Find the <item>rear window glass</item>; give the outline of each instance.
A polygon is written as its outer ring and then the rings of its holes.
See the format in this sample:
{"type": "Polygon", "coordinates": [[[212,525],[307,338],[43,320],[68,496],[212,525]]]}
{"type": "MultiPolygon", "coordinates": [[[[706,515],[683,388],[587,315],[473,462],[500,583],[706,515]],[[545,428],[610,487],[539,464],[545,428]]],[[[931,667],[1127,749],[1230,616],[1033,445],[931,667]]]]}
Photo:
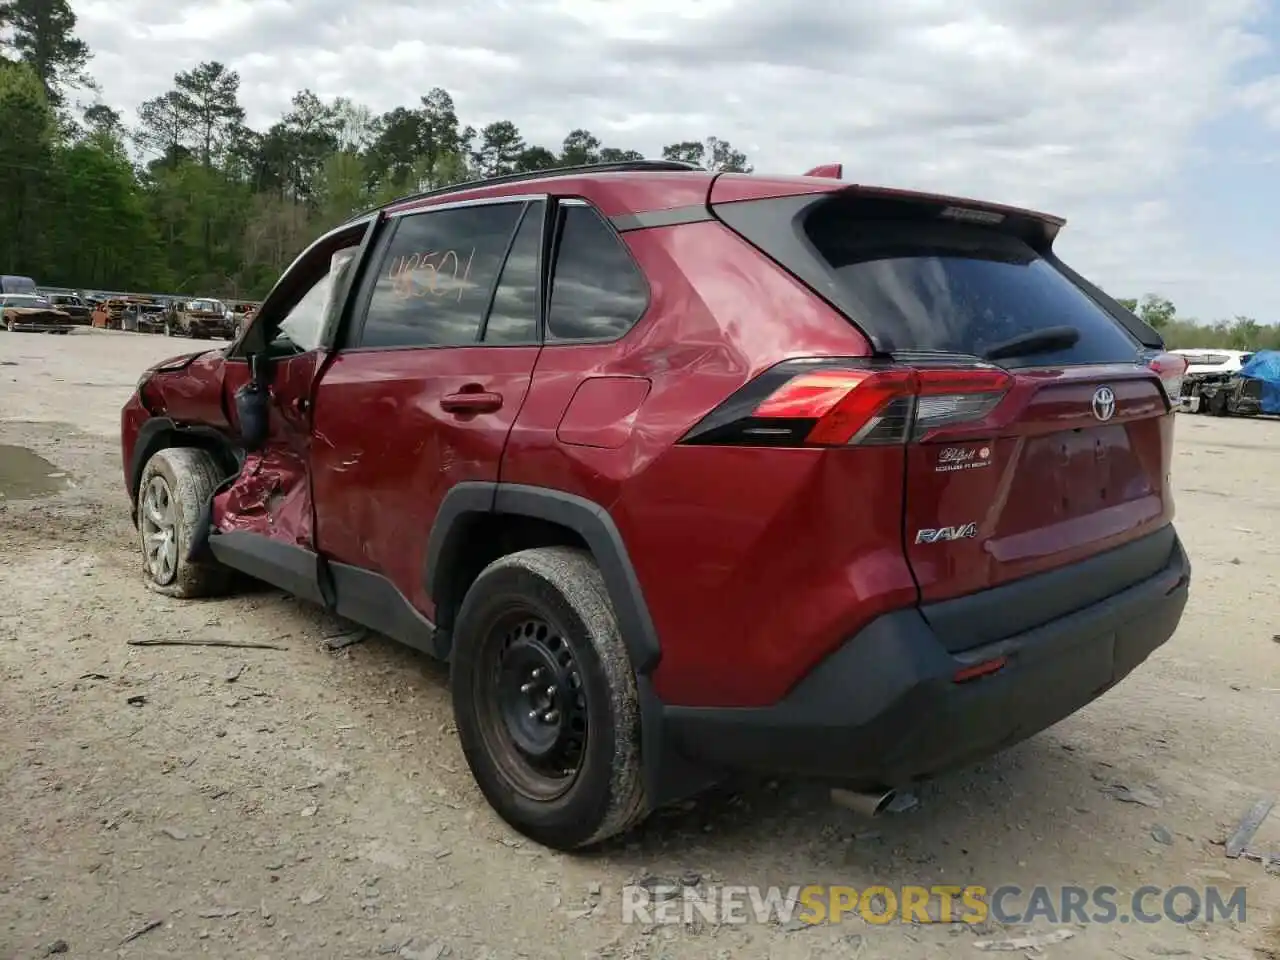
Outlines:
{"type": "Polygon", "coordinates": [[[891,331],[895,349],[905,351],[937,351],[982,356],[990,349],[1012,339],[1055,327],[1075,327],[1080,337],[1073,346],[1032,352],[998,361],[1006,367],[1132,361],[1138,356],[1139,345],[1114,319],[1077,286],[1021,239],[977,225],[895,220],[862,220],[840,215],[838,206],[817,211],[805,224],[809,239],[834,272],[854,321],[867,317],[877,329],[891,331]]]}
{"type": "Polygon", "coordinates": [[[1230,362],[1231,357],[1225,354],[1205,353],[1200,354],[1185,354],[1188,364],[1203,365],[1224,365],[1230,362]]]}

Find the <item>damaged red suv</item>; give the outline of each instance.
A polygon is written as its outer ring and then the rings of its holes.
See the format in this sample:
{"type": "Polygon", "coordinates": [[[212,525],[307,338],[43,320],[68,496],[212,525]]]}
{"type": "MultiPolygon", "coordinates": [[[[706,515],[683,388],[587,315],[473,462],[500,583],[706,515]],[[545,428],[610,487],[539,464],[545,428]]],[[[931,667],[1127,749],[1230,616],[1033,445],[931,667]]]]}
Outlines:
{"type": "Polygon", "coordinates": [[[626,830],[656,806],[693,794],[735,772],[817,776],[874,798],[1020,741],[1078,710],[1122,679],[1176,631],[1188,596],[1190,565],[1174,529],[1169,470],[1182,359],[1164,353],[1161,336],[1059,260],[1052,248],[1062,220],[1005,206],[846,184],[835,176],[775,177],[710,173],[674,162],[633,162],[499,178],[406,198],[338,226],[297,257],[236,343],[150,368],[122,412],[123,464],[150,585],[175,597],[215,594],[246,573],[449,662],[457,728],[474,777],[497,813],[527,836],[560,849],[580,848],[626,830]]]}

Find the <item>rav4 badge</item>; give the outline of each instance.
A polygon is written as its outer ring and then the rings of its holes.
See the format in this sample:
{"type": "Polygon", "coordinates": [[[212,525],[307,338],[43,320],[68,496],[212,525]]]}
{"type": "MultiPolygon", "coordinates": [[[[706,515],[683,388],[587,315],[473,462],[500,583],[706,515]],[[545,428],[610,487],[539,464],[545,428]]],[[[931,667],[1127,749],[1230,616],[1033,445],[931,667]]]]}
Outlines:
{"type": "Polygon", "coordinates": [[[964,525],[944,527],[933,529],[926,528],[918,531],[915,538],[915,544],[928,544],[974,538],[977,534],[977,525],[973,521],[964,525]]]}

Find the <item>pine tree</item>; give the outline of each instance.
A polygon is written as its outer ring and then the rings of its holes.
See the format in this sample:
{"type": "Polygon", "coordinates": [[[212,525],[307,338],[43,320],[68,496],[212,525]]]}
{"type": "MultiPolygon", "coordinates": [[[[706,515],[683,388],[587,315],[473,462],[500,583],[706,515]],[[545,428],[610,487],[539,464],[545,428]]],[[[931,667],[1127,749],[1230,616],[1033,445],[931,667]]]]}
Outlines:
{"type": "Polygon", "coordinates": [[[75,36],[76,18],[68,0],[0,0],[0,29],[12,32],[6,44],[31,66],[43,85],[48,103],[56,108],[64,104],[64,87],[76,85],[92,86],[85,72],[90,54],[87,44],[75,36]]]}

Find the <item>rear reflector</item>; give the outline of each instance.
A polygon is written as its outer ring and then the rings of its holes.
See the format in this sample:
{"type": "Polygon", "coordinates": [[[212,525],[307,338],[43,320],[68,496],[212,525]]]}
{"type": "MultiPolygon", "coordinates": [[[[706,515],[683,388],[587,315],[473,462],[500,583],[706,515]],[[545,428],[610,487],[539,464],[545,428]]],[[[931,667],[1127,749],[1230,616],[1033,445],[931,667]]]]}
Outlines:
{"type": "Polygon", "coordinates": [[[1003,369],[985,364],[939,367],[917,367],[852,360],[790,361],[777,366],[735,394],[690,431],[684,443],[789,446],[837,446],[905,443],[939,427],[981,420],[999,403],[1013,383],[1013,377],[1003,369]]]}
{"type": "Polygon", "coordinates": [[[1153,357],[1149,362],[1149,366],[1157,373],[1169,402],[1174,405],[1178,402],[1181,392],[1182,381],[1189,364],[1187,358],[1179,354],[1167,353],[1162,353],[1153,357]]]}
{"type": "Polygon", "coordinates": [[[1007,657],[1003,656],[962,668],[953,675],[953,682],[958,683],[968,682],[998,672],[1007,665],[1007,657]]]}

